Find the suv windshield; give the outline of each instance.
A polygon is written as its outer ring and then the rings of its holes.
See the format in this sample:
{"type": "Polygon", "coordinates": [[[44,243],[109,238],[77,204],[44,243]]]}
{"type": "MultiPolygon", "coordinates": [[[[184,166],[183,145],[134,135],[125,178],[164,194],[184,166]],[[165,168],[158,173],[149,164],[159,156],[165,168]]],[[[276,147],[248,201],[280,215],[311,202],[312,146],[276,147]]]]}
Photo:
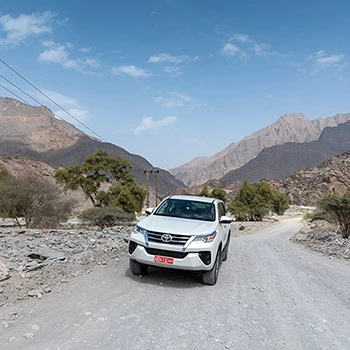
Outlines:
{"type": "Polygon", "coordinates": [[[183,200],[169,198],[162,203],[157,209],[154,214],[155,215],[176,217],[190,219],[209,221],[215,221],[215,207],[213,203],[209,203],[197,201],[183,200]]]}

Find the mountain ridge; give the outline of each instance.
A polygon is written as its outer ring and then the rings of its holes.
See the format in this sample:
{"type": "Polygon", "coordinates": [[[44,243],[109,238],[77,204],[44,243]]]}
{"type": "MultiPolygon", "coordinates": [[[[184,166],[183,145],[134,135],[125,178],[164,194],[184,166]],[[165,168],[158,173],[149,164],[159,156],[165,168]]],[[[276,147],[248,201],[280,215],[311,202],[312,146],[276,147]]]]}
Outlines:
{"type": "MultiPolygon", "coordinates": [[[[34,107],[13,99],[6,97],[0,97],[0,156],[4,157],[11,156],[18,154],[27,158],[43,162],[53,167],[66,167],[72,165],[81,165],[86,157],[86,156],[95,152],[99,149],[105,149],[112,157],[121,157],[129,161],[133,167],[131,171],[135,176],[136,181],[145,186],[146,182],[144,170],[152,169],[153,165],[142,156],[133,154],[118,146],[111,143],[104,142],[91,137],[64,120],[57,120],[51,110],[46,107],[34,107]]],[[[158,194],[163,196],[174,191],[176,188],[185,186],[182,182],[178,180],[171,174],[163,169],[159,169],[158,194]]],[[[155,192],[155,185],[154,181],[149,181],[149,187],[151,191],[155,192]]]]}
{"type": "Polygon", "coordinates": [[[333,156],[350,150],[350,120],[335,127],[325,127],[318,140],[305,143],[294,143],[288,142],[282,145],[277,145],[265,148],[254,158],[238,169],[226,173],[223,177],[218,180],[220,186],[225,187],[236,181],[258,182],[262,179],[282,179],[291,175],[296,171],[301,168],[309,166],[316,166],[333,156]]]}
{"type": "Polygon", "coordinates": [[[350,188],[350,151],[348,151],[330,158],[317,166],[313,166],[300,169],[286,179],[274,180],[265,181],[270,185],[277,190],[289,196],[293,202],[298,205],[313,205],[327,195],[334,194],[340,196],[344,195],[346,191],[350,188]]]}
{"type": "Polygon", "coordinates": [[[278,120],[264,128],[257,131],[237,142],[233,142],[221,151],[210,157],[205,157],[197,158],[181,166],[169,170],[175,176],[189,186],[202,184],[211,179],[219,179],[230,171],[239,168],[258,155],[264,148],[291,142],[303,143],[317,140],[325,127],[333,127],[350,120],[350,114],[338,114],[333,117],[329,117],[324,119],[320,118],[311,121],[300,113],[293,113],[291,114],[285,114],[278,118],[278,120]]]}

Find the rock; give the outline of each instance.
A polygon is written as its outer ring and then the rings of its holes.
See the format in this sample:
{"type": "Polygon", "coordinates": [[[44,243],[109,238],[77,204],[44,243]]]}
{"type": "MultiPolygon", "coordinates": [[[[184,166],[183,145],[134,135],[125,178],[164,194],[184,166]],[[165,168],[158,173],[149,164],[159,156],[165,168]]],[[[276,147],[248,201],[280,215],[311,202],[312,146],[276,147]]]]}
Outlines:
{"type": "Polygon", "coordinates": [[[34,290],[30,290],[28,293],[28,296],[31,297],[36,297],[41,298],[43,295],[43,291],[40,289],[32,289],[34,290]]]}
{"type": "Polygon", "coordinates": [[[36,261],[32,261],[27,264],[26,263],[25,270],[28,271],[33,271],[41,268],[45,265],[41,264],[40,264],[36,261]]]}
{"type": "Polygon", "coordinates": [[[289,196],[296,205],[312,205],[327,195],[334,194],[342,197],[349,187],[350,189],[350,151],[331,157],[330,159],[315,167],[302,168],[286,179],[280,180],[267,180],[266,182],[275,189],[289,196]]]}
{"type": "Polygon", "coordinates": [[[340,234],[336,232],[332,231],[330,226],[328,231],[327,229],[328,226],[322,222],[313,222],[312,225],[313,229],[306,228],[292,237],[291,240],[296,243],[301,244],[312,250],[316,251],[324,255],[329,256],[330,259],[333,259],[334,257],[343,259],[350,260],[350,240],[342,238],[340,234]]]}
{"type": "Polygon", "coordinates": [[[102,231],[79,229],[75,230],[69,229],[50,230],[26,229],[19,237],[17,228],[11,227],[2,232],[6,237],[0,243],[0,281],[9,277],[11,270],[15,272],[13,277],[1,285],[0,300],[0,305],[14,304],[29,298],[42,298],[45,293],[49,293],[55,289],[59,289],[58,285],[62,286],[73,278],[85,273],[90,273],[95,265],[113,265],[118,263],[121,255],[127,252],[127,241],[133,226],[116,226],[102,231]]]}
{"type": "Polygon", "coordinates": [[[40,330],[40,326],[37,324],[33,324],[31,328],[33,331],[39,331],[40,330]]]}
{"type": "Polygon", "coordinates": [[[23,335],[24,338],[29,339],[33,339],[36,335],[33,333],[27,333],[23,335]]]}
{"type": "Polygon", "coordinates": [[[4,264],[0,264],[0,281],[2,281],[8,279],[10,277],[9,270],[4,264]]]}

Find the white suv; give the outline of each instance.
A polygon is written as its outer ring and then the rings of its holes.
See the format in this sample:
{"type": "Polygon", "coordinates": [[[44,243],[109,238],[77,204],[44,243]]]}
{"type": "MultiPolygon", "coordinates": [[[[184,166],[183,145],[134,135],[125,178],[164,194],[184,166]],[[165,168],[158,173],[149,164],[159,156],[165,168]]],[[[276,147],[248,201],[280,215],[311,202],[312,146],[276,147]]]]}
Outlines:
{"type": "Polygon", "coordinates": [[[211,285],[216,284],[221,261],[227,260],[230,238],[230,226],[232,219],[226,215],[224,203],[220,200],[212,198],[192,196],[184,196],[174,195],[163,200],[157,208],[145,210],[149,215],[138,223],[131,234],[129,244],[130,268],[132,273],[138,275],[145,274],[149,265],[163,267],[203,272],[203,283],[211,285]]]}

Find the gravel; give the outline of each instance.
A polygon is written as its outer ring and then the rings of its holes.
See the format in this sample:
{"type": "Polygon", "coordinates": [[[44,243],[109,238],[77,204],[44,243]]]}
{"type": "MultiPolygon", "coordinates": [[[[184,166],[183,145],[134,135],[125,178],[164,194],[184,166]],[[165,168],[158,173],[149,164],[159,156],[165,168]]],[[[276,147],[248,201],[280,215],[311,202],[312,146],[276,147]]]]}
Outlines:
{"type": "Polygon", "coordinates": [[[51,292],[56,285],[68,283],[70,279],[91,272],[92,267],[98,265],[113,265],[117,263],[120,257],[126,253],[127,245],[132,226],[117,226],[101,230],[49,230],[19,229],[8,227],[0,229],[0,306],[17,303],[18,301],[30,298],[41,298],[46,294],[51,292]]]}
{"type": "MultiPolygon", "coordinates": [[[[3,349],[53,350],[68,349],[79,349],[188,350],[209,349],[213,350],[234,349],[238,350],[333,349],[350,349],[350,335],[348,329],[350,314],[349,302],[350,284],[350,263],[341,259],[330,259],[305,249],[288,239],[302,228],[302,223],[291,221],[260,230],[254,234],[232,237],[228,260],[221,265],[218,283],[214,286],[202,285],[200,274],[184,271],[150,268],[145,276],[135,276],[129,270],[127,256],[121,256],[119,264],[94,266],[89,274],[84,273],[76,278],[61,277],[70,282],[59,282],[50,293],[44,293],[42,299],[32,297],[18,304],[0,308],[0,343],[3,349]]],[[[46,267],[30,273],[46,271],[46,267]]]]}
{"type": "Polygon", "coordinates": [[[331,258],[336,258],[350,260],[350,238],[346,239],[337,231],[337,227],[329,224],[324,221],[307,221],[299,232],[291,238],[292,241],[314,251],[315,251],[331,258]]]}

